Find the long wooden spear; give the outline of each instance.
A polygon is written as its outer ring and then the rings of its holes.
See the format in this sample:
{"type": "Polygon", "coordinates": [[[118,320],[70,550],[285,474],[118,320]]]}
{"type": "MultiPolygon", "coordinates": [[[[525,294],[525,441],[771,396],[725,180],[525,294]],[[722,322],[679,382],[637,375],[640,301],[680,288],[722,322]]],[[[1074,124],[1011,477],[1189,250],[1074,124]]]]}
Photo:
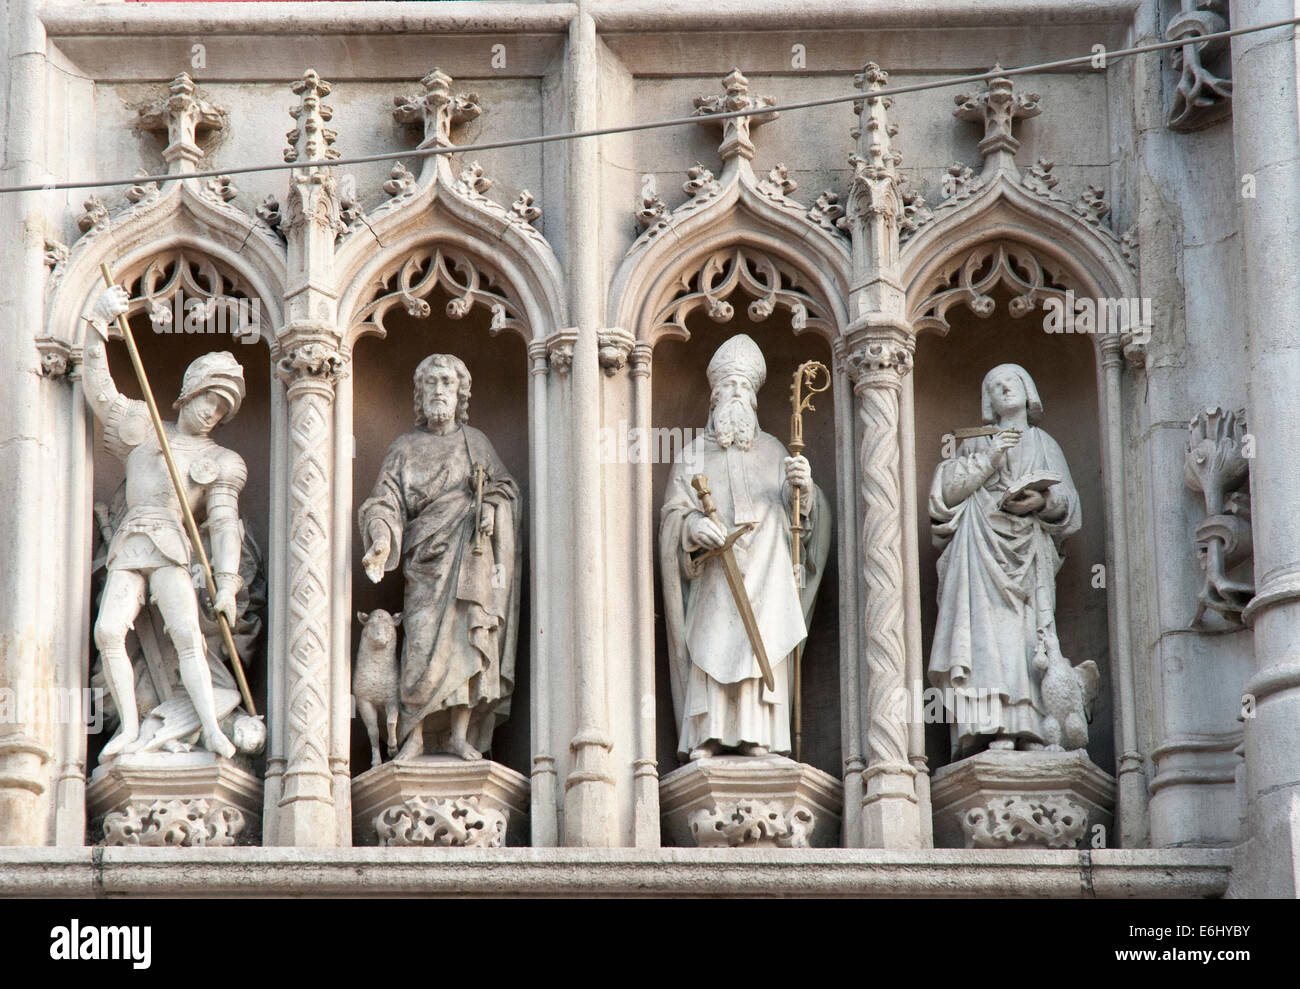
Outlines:
{"type": "MultiPolygon", "coordinates": [[[[177,468],[166,432],[143,365],[125,314],[118,313],[117,323],[124,340],[159,442],[181,509],[187,532],[200,561],[211,601],[215,604],[218,594],[213,571],[201,539],[184,484],[177,468]]],[[[227,619],[223,613],[216,611],[216,617],[245,708],[250,715],[256,716],[256,711],[227,619]]],[[[101,271],[105,284],[111,289],[115,284],[109,265],[101,264],[101,271]]]]}
{"type": "MultiPolygon", "coordinates": [[[[792,409],[790,451],[793,456],[800,456],[804,448],[802,413],[814,411],[812,396],[827,391],[831,383],[829,370],[818,361],[806,361],[796,369],[790,389],[792,409]],[[824,376],[825,383],[817,387],[818,376],[824,376]]],[[[804,578],[801,560],[802,518],[800,490],[796,487],[792,488],[791,552],[795,582],[802,601],[804,578]]],[[[794,753],[796,761],[801,761],[802,739],[802,699],[801,662],[803,645],[801,641],[795,648],[792,655],[792,675],[794,682],[794,753]]]]}

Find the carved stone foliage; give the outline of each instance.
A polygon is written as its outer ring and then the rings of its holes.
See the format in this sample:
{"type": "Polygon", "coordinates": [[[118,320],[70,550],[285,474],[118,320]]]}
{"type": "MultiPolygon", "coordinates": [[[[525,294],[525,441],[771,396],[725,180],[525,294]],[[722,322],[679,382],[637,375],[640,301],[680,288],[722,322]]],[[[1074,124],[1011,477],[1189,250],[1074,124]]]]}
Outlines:
{"type": "Polygon", "coordinates": [[[1231,114],[1232,81],[1211,70],[1227,71],[1228,40],[1201,41],[1205,36],[1228,30],[1228,0],[1181,0],[1181,9],[1169,22],[1165,31],[1166,41],[1186,41],[1181,47],[1171,49],[1169,56],[1172,67],[1179,75],[1167,121],[1169,128],[1178,131],[1192,131],[1207,127],[1224,119],[1231,114]]]}
{"type": "Polygon", "coordinates": [[[684,274],[679,281],[679,294],[654,317],[652,331],[667,326],[676,328],[682,335],[688,335],[686,320],[696,310],[702,308],[713,322],[724,323],[731,321],[735,314],[734,305],[727,300],[738,290],[754,298],[746,310],[751,322],[760,322],[769,317],[779,307],[790,312],[793,327],[797,332],[811,326],[830,330],[829,315],[824,305],[803,289],[800,274],[786,264],[742,246],[738,246],[712,252],[695,271],[684,274]]]}
{"type": "Polygon", "coordinates": [[[236,845],[247,824],[243,814],[238,808],[208,799],[160,799],[149,802],[133,801],[122,810],[106,814],[103,821],[103,837],[99,844],[109,846],[182,847],[236,845]]]}
{"type": "Polygon", "coordinates": [[[507,820],[505,814],[496,809],[480,807],[477,797],[445,799],[415,797],[381,811],[375,818],[374,824],[380,846],[403,847],[415,846],[432,847],[502,847],[505,843],[507,820]]]}
{"type": "Polygon", "coordinates": [[[962,815],[961,824],[967,840],[967,846],[973,848],[1011,848],[1029,846],[1056,848],[1075,848],[1085,834],[1088,822],[1088,810],[1063,796],[1038,796],[1028,797],[1016,795],[997,799],[986,806],[969,809],[962,815]]]}
{"type": "Polygon", "coordinates": [[[445,314],[452,319],[463,319],[475,305],[483,306],[491,312],[490,332],[495,333],[508,328],[527,334],[522,312],[517,303],[507,295],[497,276],[463,255],[451,255],[438,248],[421,248],[407,256],[360,313],[358,323],[369,326],[382,335],[387,332],[383,319],[396,306],[401,305],[410,316],[423,319],[431,316],[432,308],[425,298],[440,288],[452,297],[445,306],[445,314]]]}
{"type": "Polygon", "coordinates": [[[1037,255],[1023,246],[1007,242],[988,242],[950,266],[946,276],[936,281],[928,295],[914,307],[911,316],[915,331],[929,330],[945,334],[951,329],[945,315],[955,304],[965,304],[980,318],[987,318],[995,312],[996,302],[990,293],[996,287],[1005,287],[1015,293],[1007,309],[1013,318],[1021,318],[1041,307],[1043,300],[1050,297],[1064,298],[1063,273],[1045,265],[1037,255]]]}
{"type": "Polygon", "coordinates": [[[796,805],[786,812],[778,804],[755,800],[749,800],[726,804],[717,804],[711,809],[701,809],[691,814],[689,825],[698,847],[733,847],[763,845],[791,848],[809,848],[808,837],[814,826],[814,815],[807,807],[796,805]]]}
{"type": "Polygon", "coordinates": [[[1242,612],[1255,593],[1252,562],[1253,549],[1248,461],[1245,448],[1248,436],[1244,409],[1232,413],[1216,406],[1202,410],[1189,424],[1189,440],[1183,473],[1188,487],[1204,495],[1206,517],[1197,525],[1195,536],[1199,560],[1206,577],[1190,627],[1203,631],[1229,631],[1243,628],[1242,612]],[[1210,620],[1210,613],[1220,616],[1210,620]]]}

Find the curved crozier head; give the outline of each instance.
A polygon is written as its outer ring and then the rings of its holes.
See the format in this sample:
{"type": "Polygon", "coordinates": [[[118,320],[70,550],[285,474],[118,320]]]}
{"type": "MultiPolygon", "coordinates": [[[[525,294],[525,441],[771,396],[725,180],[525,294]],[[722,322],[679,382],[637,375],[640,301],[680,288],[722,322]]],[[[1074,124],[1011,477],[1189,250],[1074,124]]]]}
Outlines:
{"type": "Polygon", "coordinates": [[[1028,425],[1036,425],[1043,416],[1042,403],[1033,379],[1024,368],[1017,364],[1008,363],[996,366],[985,375],[981,388],[981,411],[983,422],[991,424],[997,422],[1002,415],[1015,412],[1022,408],[1026,409],[1028,425]]]}
{"type": "Polygon", "coordinates": [[[454,355],[434,354],[427,357],[418,365],[414,374],[414,403],[416,426],[422,428],[447,421],[452,418],[459,424],[468,423],[468,407],[471,389],[471,376],[465,364],[454,355]]]}

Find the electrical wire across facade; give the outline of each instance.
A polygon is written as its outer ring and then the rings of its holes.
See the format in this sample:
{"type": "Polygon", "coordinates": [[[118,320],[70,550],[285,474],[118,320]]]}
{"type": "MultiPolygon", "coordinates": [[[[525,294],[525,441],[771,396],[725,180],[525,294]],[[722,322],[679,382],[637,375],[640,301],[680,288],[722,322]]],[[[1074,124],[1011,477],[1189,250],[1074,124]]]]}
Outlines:
{"type": "MultiPolygon", "coordinates": [[[[638,123],[465,145],[438,146],[331,159],[273,163],[120,178],[55,182],[0,187],[0,194],[138,185],[145,183],[227,176],[257,172],[320,167],[333,167],[426,157],[441,154],[462,154],[698,124],[702,118],[693,115],[638,123]]],[[[710,121],[763,113],[792,111],[970,84],[988,80],[1091,64],[1099,71],[1107,71],[1112,60],[1240,36],[1300,24],[1298,17],[1266,24],[1115,50],[1092,50],[1088,54],[1058,60],[962,76],[802,101],[708,114],[710,121]]]]}

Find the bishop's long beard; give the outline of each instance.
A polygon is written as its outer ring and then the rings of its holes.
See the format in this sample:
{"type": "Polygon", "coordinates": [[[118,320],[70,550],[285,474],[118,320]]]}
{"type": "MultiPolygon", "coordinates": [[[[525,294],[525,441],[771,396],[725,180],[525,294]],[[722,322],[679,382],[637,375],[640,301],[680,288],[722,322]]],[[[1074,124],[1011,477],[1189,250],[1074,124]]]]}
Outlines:
{"type": "Polygon", "coordinates": [[[746,399],[737,397],[720,402],[713,410],[710,417],[710,428],[716,441],[724,449],[729,447],[734,443],[739,449],[747,451],[751,448],[758,430],[757,416],[755,411],[746,399]]]}

